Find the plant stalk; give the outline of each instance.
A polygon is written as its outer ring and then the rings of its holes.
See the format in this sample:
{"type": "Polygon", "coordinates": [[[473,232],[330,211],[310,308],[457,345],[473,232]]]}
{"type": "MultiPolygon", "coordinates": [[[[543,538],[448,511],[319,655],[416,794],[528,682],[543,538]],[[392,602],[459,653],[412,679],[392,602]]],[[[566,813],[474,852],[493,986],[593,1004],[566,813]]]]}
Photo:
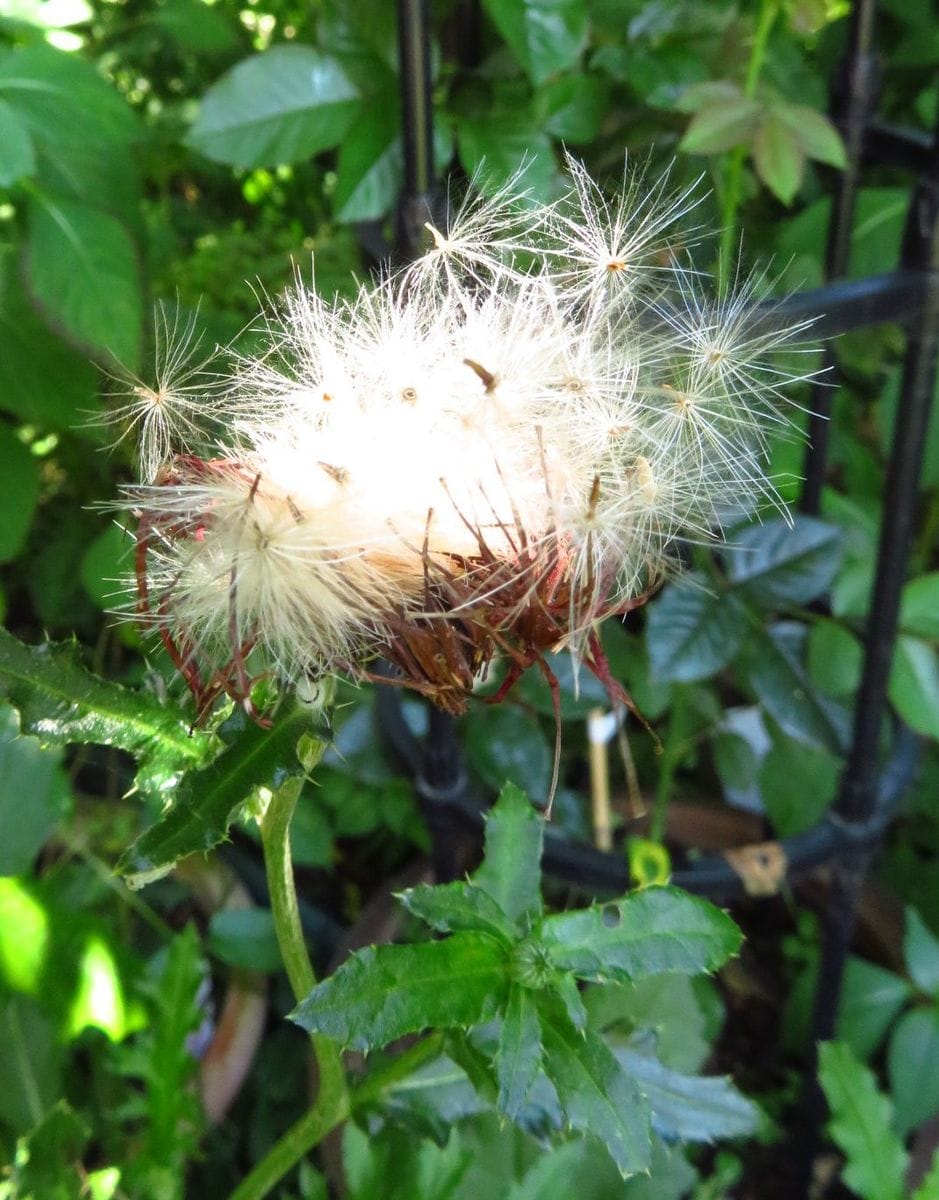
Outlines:
{"type": "MultiPolygon", "coordinates": [[[[291,778],[276,789],[259,821],[272,915],[281,956],[296,1000],[300,1003],[315,986],[316,977],[308,955],[300,921],[290,849],[289,827],[303,783],[302,778],[291,778]]],[[[279,1140],[230,1195],[230,1200],[261,1200],[294,1165],[350,1114],[350,1100],[339,1047],[332,1040],[312,1033],[310,1037],[317,1068],[318,1089],[313,1105],[279,1140]]],[[[316,757],[322,754],[326,744],[320,741],[316,757]]],[[[306,766],[312,767],[308,752],[306,766]]]]}
{"type": "MultiPolygon", "coordinates": [[[[721,233],[717,273],[717,286],[720,297],[726,295],[729,287],[731,264],[738,228],[738,215],[743,163],[748,149],[743,145],[735,147],[729,154],[721,198],[721,233]]],[[[778,12],[778,0],[762,0],[744,84],[744,95],[751,99],[755,96],[763,66],[769,36],[778,12]]]]}

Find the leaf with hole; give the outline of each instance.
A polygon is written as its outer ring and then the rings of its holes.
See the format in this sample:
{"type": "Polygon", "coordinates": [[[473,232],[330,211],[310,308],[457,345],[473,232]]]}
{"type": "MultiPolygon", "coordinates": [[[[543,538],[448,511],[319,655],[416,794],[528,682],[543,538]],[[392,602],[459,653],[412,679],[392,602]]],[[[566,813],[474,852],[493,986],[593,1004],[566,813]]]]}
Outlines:
{"type": "Polygon", "coordinates": [[[554,966],[586,980],[601,982],[608,979],[633,980],[664,972],[691,974],[715,970],[740,948],[741,935],[730,916],[706,901],[672,887],[649,887],[611,903],[551,916],[543,920],[536,932],[554,966]]]}

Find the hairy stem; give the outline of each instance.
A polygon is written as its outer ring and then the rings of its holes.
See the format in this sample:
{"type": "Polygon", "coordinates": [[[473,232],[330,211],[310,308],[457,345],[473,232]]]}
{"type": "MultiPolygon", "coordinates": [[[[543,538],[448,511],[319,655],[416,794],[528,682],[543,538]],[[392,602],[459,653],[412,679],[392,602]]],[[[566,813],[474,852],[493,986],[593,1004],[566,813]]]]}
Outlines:
{"type": "MultiPolygon", "coordinates": [[[[306,948],[299,916],[290,849],[289,827],[303,783],[302,779],[289,779],[274,792],[260,821],[265,868],[278,944],[291,987],[299,1003],[312,989],[317,981],[306,948]]],[[[333,1041],[318,1034],[310,1034],[318,1075],[318,1089],[314,1105],[279,1140],[231,1194],[230,1200],[261,1200],[291,1168],[350,1114],[350,1100],[339,1048],[333,1041]]],[[[319,743],[319,755],[325,748],[325,743],[319,743]]]]}
{"type": "MultiPolygon", "coordinates": [[[[718,293],[722,296],[727,293],[730,281],[730,273],[738,229],[738,218],[743,164],[747,151],[746,146],[738,146],[729,152],[721,198],[721,234],[717,276],[718,293]]],[[[762,0],[744,84],[744,94],[751,99],[755,95],[763,65],[769,36],[778,11],[778,0],[762,0]]]]}

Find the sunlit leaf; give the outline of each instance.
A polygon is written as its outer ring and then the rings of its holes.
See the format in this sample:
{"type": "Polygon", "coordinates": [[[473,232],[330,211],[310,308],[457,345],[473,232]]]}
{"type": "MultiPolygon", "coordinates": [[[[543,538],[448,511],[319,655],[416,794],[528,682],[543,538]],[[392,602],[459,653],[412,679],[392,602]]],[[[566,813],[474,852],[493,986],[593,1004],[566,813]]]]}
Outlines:
{"type": "Polygon", "coordinates": [[[213,160],[243,167],[273,166],[300,161],[339,144],[359,111],[359,94],[336,59],[307,46],[284,44],[240,62],[211,87],[202,100],[199,113],[188,138],[192,146],[213,160]]]}

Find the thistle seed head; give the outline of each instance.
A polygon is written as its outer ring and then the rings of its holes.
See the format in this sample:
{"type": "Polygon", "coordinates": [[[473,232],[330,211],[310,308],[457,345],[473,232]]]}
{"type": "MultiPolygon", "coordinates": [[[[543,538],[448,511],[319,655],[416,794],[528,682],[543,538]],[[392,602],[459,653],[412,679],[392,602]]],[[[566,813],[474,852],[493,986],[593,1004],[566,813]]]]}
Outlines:
{"type": "Polygon", "coordinates": [[[427,254],[401,273],[362,287],[352,301],[327,301],[298,283],[264,323],[266,344],[258,356],[238,360],[224,389],[193,393],[189,378],[173,389],[175,404],[144,407],[141,396],[123,411],[141,435],[141,485],[127,489],[126,501],[139,513],[137,609],[162,637],[204,709],[222,692],[246,701],[251,679],[271,668],[290,681],[340,670],[366,676],[370,658],[380,653],[398,666],[401,680],[455,713],[494,653],[508,655],[515,672],[563,644],[596,668],[594,629],[599,619],[642,604],[668,572],[676,539],[713,539],[727,508],[778,500],[765,468],[767,434],[790,423],[784,411],[793,377],[780,372],[770,355],[799,332],[753,320],[762,281],[751,278],[730,298],[709,302],[698,276],[684,265],[678,223],[695,199],[627,176],[621,200],[609,203],[578,162],[570,159],[571,193],[555,205],[520,209],[508,193],[466,205],[448,231],[435,230],[427,254]]]}

